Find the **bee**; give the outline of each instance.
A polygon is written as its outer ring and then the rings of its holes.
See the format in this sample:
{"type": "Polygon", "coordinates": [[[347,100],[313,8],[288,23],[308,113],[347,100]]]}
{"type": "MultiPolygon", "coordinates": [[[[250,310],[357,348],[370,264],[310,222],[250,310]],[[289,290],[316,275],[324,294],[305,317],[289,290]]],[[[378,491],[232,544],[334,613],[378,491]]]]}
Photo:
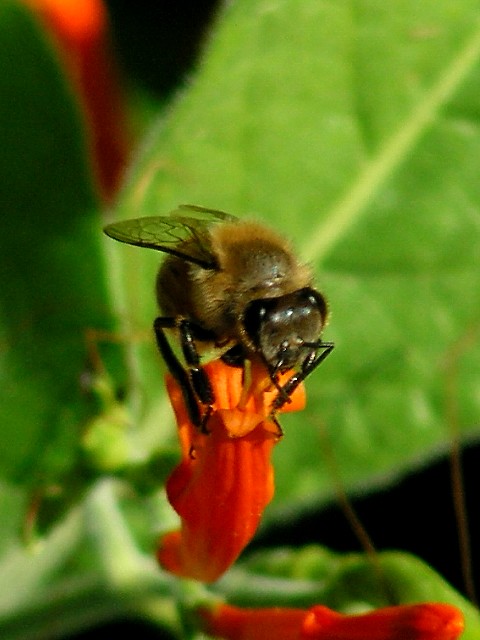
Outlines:
{"type": "Polygon", "coordinates": [[[327,305],[324,296],[313,288],[311,271],[298,261],[286,240],[272,230],[257,222],[239,219],[228,213],[192,205],[182,205],[166,216],[147,217],[122,221],[108,225],[104,230],[109,237],[128,244],[154,249],[168,254],[159,269],[156,281],[156,297],[162,315],[154,320],[154,330],[158,347],[170,372],[181,387],[191,421],[204,432],[215,398],[211,384],[201,364],[201,357],[212,350],[228,365],[243,367],[247,361],[256,358],[262,362],[277,393],[270,409],[272,420],[302,381],[324,360],[334,347],[333,343],[321,341],[321,334],[327,319],[327,305]],[[177,357],[166,335],[167,330],[176,331],[185,364],[177,357]],[[292,375],[280,386],[279,374],[290,371],[292,375]]]}

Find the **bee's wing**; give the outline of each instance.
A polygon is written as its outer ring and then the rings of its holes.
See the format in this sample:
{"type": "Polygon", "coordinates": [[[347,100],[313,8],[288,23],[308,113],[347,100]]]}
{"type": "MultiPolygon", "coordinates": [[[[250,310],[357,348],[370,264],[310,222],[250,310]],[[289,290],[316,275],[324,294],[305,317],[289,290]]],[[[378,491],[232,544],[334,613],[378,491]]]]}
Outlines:
{"type": "Polygon", "coordinates": [[[178,208],[169,213],[169,216],[183,219],[203,221],[209,225],[216,222],[227,221],[233,222],[238,221],[238,217],[223,211],[206,208],[198,205],[183,204],[178,206],[178,208]]]}
{"type": "Polygon", "coordinates": [[[145,217],[117,222],[106,226],[104,231],[108,236],[125,243],[162,251],[182,258],[208,269],[213,269],[217,268],[216,259],[211,249],[210,243],[209,228],[214,224],[226,221],[237,221],[235,217],[224,212],[208,209],[193,205],[181,205],[167,216],[145,217]]]}

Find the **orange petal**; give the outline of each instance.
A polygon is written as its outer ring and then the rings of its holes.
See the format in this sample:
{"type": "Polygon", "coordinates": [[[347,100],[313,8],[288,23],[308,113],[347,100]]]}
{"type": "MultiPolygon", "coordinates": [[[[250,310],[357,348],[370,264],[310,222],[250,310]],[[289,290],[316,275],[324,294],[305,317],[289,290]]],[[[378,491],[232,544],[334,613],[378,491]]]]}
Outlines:
{"type": "Polygon", "coordinates": [[[210,609],[205,608],[200,611],[200,623],[204,631],[219,638],[227,640],[265,640],[271,638],[279,640],[456,640],[464,630],[463,614],[453,606],[445,604],[426,603],[422,604],[389,607],[359,615],[343,615],[320,605],[315,606],[308,610],[281,608],[242,608],[226,605],[219,605],[210,609]]]}
{"type": "Polygon", "coordinates": [[[164,568],[178,575],[208,582],[218,579],[231,565],[254,535],[265,507],[273,496],[273,471],[270,462],[270,454],[276,439],[275,435],[265,430],[262,424],[244,437],[234,439],[230,437],[218,414],[214,413],[209,422],[210,433],[197,439],[195,448],[188,458],[181,462],[167,482],[167,494],[170,502],[181,518],[181,531],[166,536],[161,541],[157,558],[164,568]]]}
{"type": "Polygon", "coordinates": [[[340,615],[323,606],[315,606],[308,613],[303,624],[301,638],[305,640],[362,640],[366,638],[373,640],[457,640],[464,628],[463,614],[452,605],[432,603],[396,606],[379,609],[362,615],[340,615]]]}
{"type": "MultiPolygon", "coordinates": [[[[205,365],[204,369],[214,389],[216,400],[214,406],[221,414],[224,423],[232,437],[240,437],[256,427],[261,422],[269,419],[271,405],[278,392],[273,386],[264,365],[256,361],[251,362],[249,371],[251,379],[249,384],[244,379],[244,372],[241,368],[231,367],[219,360],[214,360],[205,365]]],[[[292,395],[289,402],[284,405],[282,412],[302,410],[305,405],[305,392],[304,385],[300,384],[292,395]]],[[[281,375],[279,380],[280,384],[284,384],[292,374],[288,372],[281,375]]],[[[277,428],[274,422],[270,421],[272,431],[276,433],[277,428]]]]}
{"type": "Polygon", "coordinates": [[[106,14],[104,6],[102,2],[98,0],[25,0],[33,9],[43,15],[50,23],[55,32],[65,38],[68,43],[73,41],[80,42],[85,40],[89,41],[105,28],[106,14]]]}
{"type": "Polygon", "coordinates": [[[211,609],[206,608],[199,611],[202,630],[209,635],[230,640],[290,640],[299,637],[299,633],[306,611],[299,609],[274,607],[268,608],[249,609],[226,605],[220,605],[211,609]]]}

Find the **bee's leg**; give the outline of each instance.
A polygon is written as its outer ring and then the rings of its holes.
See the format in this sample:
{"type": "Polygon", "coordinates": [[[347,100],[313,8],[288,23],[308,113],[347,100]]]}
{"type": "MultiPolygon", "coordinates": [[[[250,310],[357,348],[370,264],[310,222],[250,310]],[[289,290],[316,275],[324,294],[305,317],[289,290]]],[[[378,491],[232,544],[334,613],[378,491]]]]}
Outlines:
{"type": "Polygon", "coordinates": [[[202,419],[197,400],[188,375],[186,371],[174,353],[164,333],[164,328],[176,328],[175,318],[164,318],[160,317],[155,319],[154,324],[154,331],[158,348],[166,364],[169,371],[181,388],[186,406],[192,423],[199,428],[202,426],[202,419]]]}
{"type": "Polygon", "coordinates": [[[215,399],[209,378],[200,364],[200,359],[194,339],[212,340],[212,335],[188,320],[168,317],[158,317],[154,322],[154,329],[156,334],[158,347],[163,356],[170,371],[184,391],[184,396],[192,421],[204,433],[208,433],[207,423],[212,411],[212,405],[215,399]],[[162,329],[166,328],[176,328],[180,334],[180,343],[187,367],[188,373],[173,352],[162,329]],[[197,399],[206,407],[204,415],[200,416],[197,399]],[[193,398],[195,409],[192,404],[193,398]],[[169,353],[165,352],[167,347],[169,353]]]}
{"type": "Polygon", "coordinates": [[[196,346],[195,339],[202,330],[196,327],[196,325],[189,320],[183,319],[177,325],[180,333],[180,337],[183,354],[188,368],[192,385],[202,404],[210,406],[214,403],[215,399],[209,378],[200,364],[200,358],[196,346]]]}
{"type": "Polygon", "coordinates": [[[300,371],[294,373],[282,387],[280,392],[272,403],[271,412],[273,414],[280,410],[285,404],[296,389],[317,366],[330,354],[334,347],[333,342],[323,342],[317,347],[323,350],[318,354],[317,350],[312,350],[303,361],[300,371]]]}
{"type": "Polygon", "coordinates": [[[244,368],[245,364],[246,357],[244,349],[240,344],[238,344],[233,347],[221,355],[221,360],[231,367],[240,368],[244,368]]]}
{"type": "Polygon", "coordinates": [[[284,435],[283,430],[280,424],[277,419],[273,416],[272,417],[272,418],[277,430],[276,436],[277,440],[279,440],[284,437],[282,436],[284,435]]]}

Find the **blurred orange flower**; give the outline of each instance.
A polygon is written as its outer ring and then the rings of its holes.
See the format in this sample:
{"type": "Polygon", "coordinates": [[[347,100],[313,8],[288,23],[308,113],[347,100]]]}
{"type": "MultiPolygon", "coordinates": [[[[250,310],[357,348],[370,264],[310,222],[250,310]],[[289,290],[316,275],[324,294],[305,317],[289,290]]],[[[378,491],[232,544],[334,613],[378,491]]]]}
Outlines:
{"type": "MultiPolygon", "coordinates": [[[[157,556],[162,567],[177,575],[207,582],[215,581],[229,568],[255,533],[264,509],[274,495],[273,469],[270,459],[273,447],[279,438],[278,426],[268,416],[270,403],[277,393],[266,388],[271,386],[263,366],[252,366],[251,385],[244,385],[243,369],[233,368],[216,359],[205,367],[215,393],[216,401],[207,425],[209,433],[205,434],[191,424],[184,403],[181,389],[171,376],[167,376],[167,388],[176,417],[182,453],[181,461],[168,480],[166,489],[169,501],[181,518],[181,529],[162,536],[157,556]]],[[[286,409],[295,411],[304,406],[304,389],[299,386],[286,409]]]]}
{"type": "Polygon", "coordinates": [[[322,606],[315,606],[307,610],[281,608],[247,609],[226,605],[222,605],[209,609],[205,608],[199,611],[203,630],[210,635],[227,640],[304,640],[457,640],[464,629],[464,622],[462,613],[452,605],[435,603],[393,606],[358,615],[344,615],[322,606]]]}
{"type": "Polygon", "coordinates": [[[91,149],[90,157],[92,168],[102,196],[110,200],[117,188],[127,160],[130,144],[124,100],[120,86],[119,76],[109,38],[108,19],[102,0],[24,0],[43,21],[57,46],[60,57],[85,115],[87,139],[91,149]]]}

